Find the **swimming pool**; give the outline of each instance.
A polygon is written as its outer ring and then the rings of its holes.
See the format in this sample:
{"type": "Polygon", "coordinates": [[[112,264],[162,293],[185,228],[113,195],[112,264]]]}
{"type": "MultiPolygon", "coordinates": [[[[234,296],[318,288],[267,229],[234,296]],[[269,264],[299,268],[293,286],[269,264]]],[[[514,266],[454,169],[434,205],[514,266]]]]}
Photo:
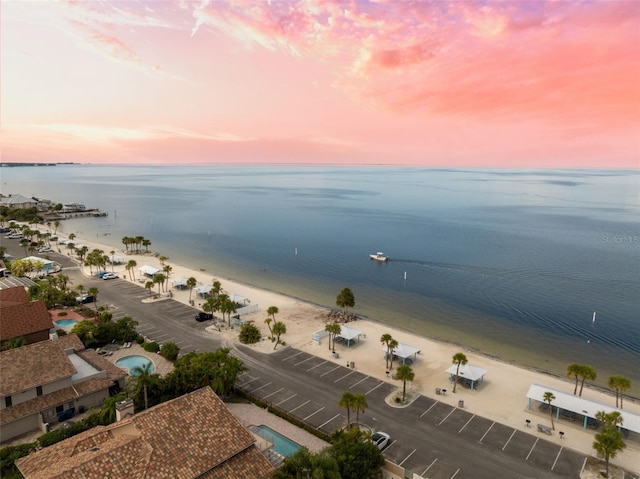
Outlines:
{"type": "Polygon", "coordinates": [[[143,356],[137,355],[129,355],[131,356],[126,356],[117,360],[116,363],[117,366],[128,369],[130,375],[135,376],[139,376],[133,371],[137,367],[143,368],[142,367],[147,364],[150,364],[149,372],[152,373],[155,369],[153,362],[149,359],[143,356]]]}
{"type": "Polygon", "coordinates": [[[251,426],[250,429],[257,434],[273,443],[274,444],[273,449],[283,456],[288,457],[293,455],[301,447],[300,445],[265,425],[260,425],[258,426],[251,426]]]}
{"type": "Polygon", "coordinates": [[[57,328],[66,328],[75,326],[77,323],[77,321],[73,319],[67,319],[63,320],[55,320],[54,323],[55,324],[57,328]]]}

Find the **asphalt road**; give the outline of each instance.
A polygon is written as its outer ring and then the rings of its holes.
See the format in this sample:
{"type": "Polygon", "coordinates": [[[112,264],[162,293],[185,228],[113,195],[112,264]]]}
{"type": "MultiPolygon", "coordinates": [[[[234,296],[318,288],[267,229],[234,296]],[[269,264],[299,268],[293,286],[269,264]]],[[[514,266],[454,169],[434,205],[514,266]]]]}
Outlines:
{"type": "MultiPolygon", "coordinates": [[[[369,407],[359,420],[374,430],[383,430],[392,436],[392,444],[384,450],[384,456],[422,478],[437,479],[472,478],[476,479],[513,478],[577,478],[585,460],[585,455],[547,441],[534,430],[529,434],[423,396],[406,408],[390,407],[384,399],[399,386],[371,377],[358,371],[289,347],[268,355],[240,345],[234,347],[234,354],[243,360],[250,370],[240,378],[239,388],[262,399],[320,430],[330,433],[346,424],[346,413],[336,404],[345,390],[365,393],[369,407]]],[[[140,334],[159,343],[175,342],[183,352],[196,351],[212,351],[225,344],[223,340],[204,330],[211,322],[195,322],[196,309],[171,299],[150,303],[140,302],[150,293],[140,285],[118,279],[106,280],[84,277],[75,264],[66,255],[50,254],[51,259],[60,262],[75,287],[81,283],[85,289],[95,286],[99,289],[98,306],[108,306],[116,319],[129,316],[138,321],[140,334]]],[[[13,246],[18,241],[2,239],[2,244],[17,257],[23,256],[22,250],[13,246]]]]}

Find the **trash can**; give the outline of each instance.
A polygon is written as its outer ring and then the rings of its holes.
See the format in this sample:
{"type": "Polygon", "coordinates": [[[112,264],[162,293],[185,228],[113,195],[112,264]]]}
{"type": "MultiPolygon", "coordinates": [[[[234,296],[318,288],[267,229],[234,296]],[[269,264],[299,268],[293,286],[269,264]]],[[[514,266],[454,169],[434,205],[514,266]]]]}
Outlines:
{"type": "Polygon", "coordinates": [[[464,400],[459,400],[458,403],[458,407],[463,408],[464,406],[464,400]]]}
{"type": "Polygon", "coordinates": [[[350,367],[353,368],[355,368],[355,364],[352,360],[350,363],[350,367]]]}
{"type": "Polygon", "coordinates": [[[441,388],[435,388],[435,391],[436,395],[440,395],[441,393],[441,388]]]}

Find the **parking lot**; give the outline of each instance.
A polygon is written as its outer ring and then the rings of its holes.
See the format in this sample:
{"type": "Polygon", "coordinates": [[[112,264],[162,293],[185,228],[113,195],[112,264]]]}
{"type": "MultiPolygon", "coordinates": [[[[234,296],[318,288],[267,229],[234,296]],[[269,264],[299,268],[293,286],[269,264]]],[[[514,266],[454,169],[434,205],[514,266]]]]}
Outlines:
{"type": "Polygon", "coordinates": [[[370,405],[365,413],[360,415],[360,421],[375,430],[382,428],[391,434],[393,441],[383,453],[387,458],[421,477],[433,479],[495,477],[494,473],[472,464],[488,460],[506,471],[514,470],[512,464],[519,464],[520,472],[509,477],[578,477],[585,460],[584,455],[547,441],[533,429],[529,434],[475,415],[465,410],[422,396],[407,408],[394,408],[385,403],[385,398],[397,389],[397,385],[371,377],[340,363],[323,359],[289,347],[271,356],[272,365],[283,369],[286,373],[281,380],[249,372],[241,378],[240,388],[285,411],[321,431],[330,434],[346,424],[346,412],[336,404],[344,389],[365,394],[370,405]],[[298,375],[309,387],[299,389],[294,380],[298,375]]]}

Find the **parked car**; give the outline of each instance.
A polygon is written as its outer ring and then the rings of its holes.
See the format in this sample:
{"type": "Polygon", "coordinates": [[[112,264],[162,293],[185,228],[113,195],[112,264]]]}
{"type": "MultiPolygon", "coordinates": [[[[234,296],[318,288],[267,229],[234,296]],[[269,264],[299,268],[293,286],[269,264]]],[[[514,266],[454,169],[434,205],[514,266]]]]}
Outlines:
{"type": "Polygon", "coordinates": [[[86,304],[90,303],[95,302],[96,299],[95,296],[85,294],[80,296],[76,297],[76,301],[80,304],[86,304]]]}
{"type": "Polygon", "coordinates": [[[204,312],[199,312],[195,317],[196,321],[201,322],[208,320],[212,320],[213,318],[213,314],[204,312]]]}
{"type": "Polygon", "coordinates": [[[381,451],[390,445],[391,441],[390,435],[384,432],[378,431],[372,435],[371,440],[381,451]]]}
{"type": "Polygon", "coordinates": [[[39,247],[38,252],[43,253],[51,252],[53,251],[52,248],[51,248],[47,246],[44,246],[40,248],[39,247]]]}
{"type": "Polygon", "coordinates": [[[116,279],[120,277],[117,274],[113,273],[105,273],[102,277],[103,280],[107,280],[116,279]]]}

